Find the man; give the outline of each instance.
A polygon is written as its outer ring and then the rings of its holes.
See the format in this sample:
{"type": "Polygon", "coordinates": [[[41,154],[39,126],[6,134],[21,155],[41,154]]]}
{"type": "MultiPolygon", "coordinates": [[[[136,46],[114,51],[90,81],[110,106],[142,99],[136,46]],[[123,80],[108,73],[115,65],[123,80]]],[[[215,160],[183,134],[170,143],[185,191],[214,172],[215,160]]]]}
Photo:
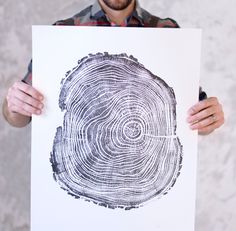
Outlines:
{"type": "MultiPolygon", "coordinates": [[[[173,20],[168,18],[166,19],[161,19],[152,15],[140,7],[136,0],[97,0],[95,4],[88,7],[73,17],[68,19],[56,22],[55,25],[66,25],[81,26],[85,25],[102,26],[125,26],[148,27],[158,27],[179,28],[178,24],[173,20]]],[[[43,103],[43,96],[41,93],[31,86],[32,69],[32,65],[30,62],[28,73],[22,81],[16,83],[9,89],[3,105],[3,113],[7,121],[12,125],[18,127],[26,126],[30,122],[32,114],[39,115],[41,114],[44,106],[43,103]]],[[[224,114],[221,105],[216,97],[211,97],[202,100],[189,109],[187,120],[190,125],[190,128],[194,130],[198,130],[199,134],[209,134],[224,123],[224,114]]],[[[205,97],[203,92],[200,92],[200,99],[205,97]]]]}

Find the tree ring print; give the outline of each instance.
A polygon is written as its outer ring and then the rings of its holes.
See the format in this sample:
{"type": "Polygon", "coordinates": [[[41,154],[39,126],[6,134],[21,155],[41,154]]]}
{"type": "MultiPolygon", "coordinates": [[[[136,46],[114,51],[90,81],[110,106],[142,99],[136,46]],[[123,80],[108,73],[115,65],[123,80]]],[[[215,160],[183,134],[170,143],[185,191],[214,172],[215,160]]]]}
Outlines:
{"type": "Polygon", "coordinates": [[[106,53],[91,54],[78,61],[78,65],[71,71],[67,72],[66,77],[62,80],[59,98],[59,105],[64,114],[63,125],[57,128],[50,160],[52,165],[54,180],[69,194],[76,198],[80,198],[108,208],[121,208],[127,210],[139,207],[154,198],[159,198],[170,190],[175,183],[182,165],[182,146],[176,134],[176,102],[173,89],[163,80],[150,72],[132,56],[124,54],[110,54],[106,53]]]}

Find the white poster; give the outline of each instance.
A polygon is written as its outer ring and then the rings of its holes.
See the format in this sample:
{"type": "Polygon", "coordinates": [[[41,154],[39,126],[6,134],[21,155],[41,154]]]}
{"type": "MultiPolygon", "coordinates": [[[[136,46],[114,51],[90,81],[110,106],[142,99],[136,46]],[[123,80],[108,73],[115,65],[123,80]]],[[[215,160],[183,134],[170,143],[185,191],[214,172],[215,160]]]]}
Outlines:
{"type": "Polygon", "coordinates": [[[188,109],[198,101],[201,40],[201,31],[197,29],[117,28],[109,27],[93,27],[33,26],[33,86],[43,94],[45,107],[42,116],[33,116],[32,125],[31,215],[31,231],[76,231],[81,230],[92,231],[96,230],[101,231],[171,231],[175,230],[194,231],[197,148],[197,132],[191,131],[186,121],[188,109]]]}

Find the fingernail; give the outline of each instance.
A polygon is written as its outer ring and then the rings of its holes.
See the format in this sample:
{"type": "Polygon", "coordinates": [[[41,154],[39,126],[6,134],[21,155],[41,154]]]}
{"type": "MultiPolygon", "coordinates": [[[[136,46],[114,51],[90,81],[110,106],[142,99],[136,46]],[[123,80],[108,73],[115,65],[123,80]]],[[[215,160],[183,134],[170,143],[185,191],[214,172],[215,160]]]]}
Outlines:
{"type": "Polygon", "coordinates": [[[194,111],[191,107],[188,111],[189,116],[190,115],[194,113],[194,111]]]}
{"type": "Polygon", "coordinates": [[[187,117],[186,120],[188,123],[191,122],[191,117],[187,117]]]}
{"type": "Polygon", "coordinates": [[[41,113],[41,110],[37,110],[36,113],[38,115],[42,114],[41,113]]]}
{"type": "Polygon", "coordinates": [[[192,124],[191,126],[190,124],[190,127],[192,130],[197,129],[197,125],[196,124],[192,124]]]}

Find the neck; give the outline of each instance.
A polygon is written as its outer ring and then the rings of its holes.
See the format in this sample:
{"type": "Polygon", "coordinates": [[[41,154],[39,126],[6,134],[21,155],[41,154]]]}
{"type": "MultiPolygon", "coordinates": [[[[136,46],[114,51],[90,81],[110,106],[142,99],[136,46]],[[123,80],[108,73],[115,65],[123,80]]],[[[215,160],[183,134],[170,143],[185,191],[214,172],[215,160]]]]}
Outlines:
{"type": "Polygon", "coordinates": [[[134,10],[135,4],[135,0],[133,0],[131,4],[126,8],[123,10],[114,10],[108,7],[103,1],[104,0],[99,0],[99,2],[102,8],[103,9],[110,20],[118,25],[120,25],[125,21],[127,17],[131,15],[132,11],[134,10]]]}

